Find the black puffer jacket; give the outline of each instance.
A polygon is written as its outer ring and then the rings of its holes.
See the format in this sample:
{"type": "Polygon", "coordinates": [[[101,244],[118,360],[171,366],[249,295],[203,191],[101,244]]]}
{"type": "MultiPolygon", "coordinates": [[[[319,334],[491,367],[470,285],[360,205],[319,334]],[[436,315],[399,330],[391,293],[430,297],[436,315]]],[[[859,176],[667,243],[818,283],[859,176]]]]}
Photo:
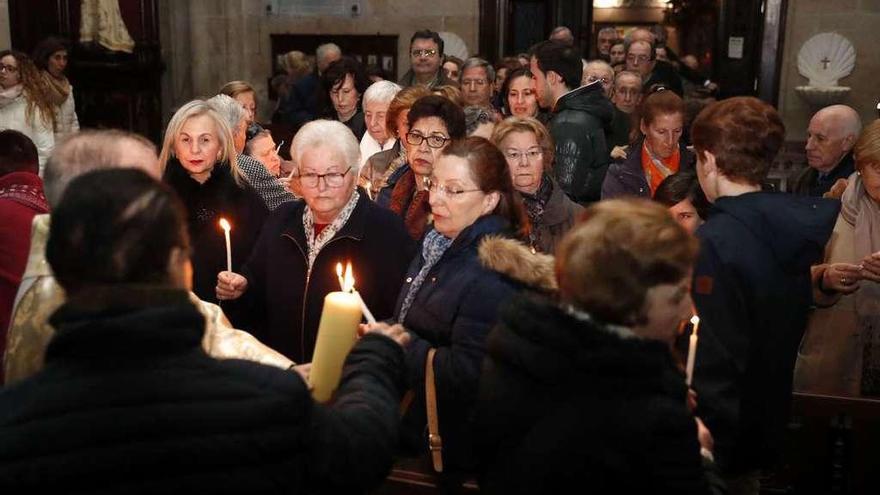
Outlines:
{"type": "Polygon", "coordinates": [[[550,131],[555,143],[555,155],[554,174],[561,187],[575,202],[594,202],[600,199],[601,188],[610,158],[605,136],[605,129],[610,127],[613,114],[613,106],[604,94],[601,85],[598,81],[592,84],[578,88],[560,97],[553,111],[553,117],[550,123],[550,131]]]}
{"type": "Polygon", "coordinates": [[[589,493],[709,493],[706,469],[712,466],[701,459],[696,422],[686,407],[686,388],[682,372],[678,371],[667,346],[662,342],[638,338],[626,329],[611,329],[591,320],[569,315],[548,299],[523,293],[502,312],[500,325],[488,336],[488,356],[480,385],[476,427],[485,464],[481,487],[486,494],[568,493],[574,485],[589,493]]]}
{"type": "Polygon", "coordinates": [[[350,353],[334,405],[327,407],[314,403],[302,379],[295,373],[239,360],[219,361],[208,356],[199,348],[205,322],[185,292],[168,289],[115,289],[72,299],[54,314],[51,323],[60,329],[48,349],[45,370],[0,392],[0,493],[141,493],[234,494],[363,491],[380,482],[389,469],[397,430],[397,412],[403,353],[398,345],[382,336],[366,336],[350,353]]]}

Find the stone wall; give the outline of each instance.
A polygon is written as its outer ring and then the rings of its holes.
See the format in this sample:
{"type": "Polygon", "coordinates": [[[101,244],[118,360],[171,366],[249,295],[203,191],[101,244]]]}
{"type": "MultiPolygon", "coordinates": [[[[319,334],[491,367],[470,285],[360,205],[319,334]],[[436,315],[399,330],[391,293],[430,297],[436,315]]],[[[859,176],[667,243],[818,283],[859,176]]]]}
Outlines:
{"type": "Polygon", "coordinates": [[[441,2],[425,2],[421,0],[351,0],[359,5],[360,13],[357,17],[347,16],[320,17],[266,14],[266,7],[272,1],[234,0],[194,0],[186,2],[160,2],[160,29],[163,53],[167,68],[163,81],[163,103],[166,122],[175,107],[194,97],[214,94],[224,82],[235,79],[247,80],[257,87],[260,106],[258,118],[267,119],[272,109],[266,104],[268,97],[267,79],[272,71],[270,34],[395,34],[399,36],[398,57],[401,73],[409,68],[408,43],[413,32],[423,28],[455,32],[465,41],[472,52],[477,50],[479,12],[477,0],[445,0],[441,2]]]}
{"type": "Polygon", "coordinates": [[[880,71],[880,56],[876,53],[880,47],[880,0],[789,0],[788,7],[781,73],[779,107],[787,129],[787,140],[804,141],[809,120],[815,110],[795,92],[794,87],[808,84],[807,79],[800,75],[797,68],[797,57],[802,45],[811,37],[821,32],[836,32],[847,38],[855,47],[857,57],[853,73],[838,83],[843,86],[850,86],[852,90],[846,100],[842,102],[855,108],[861,116],[863,123],[867,123],[877,118],[876,107],[880,94],[877,83],[877,75],[880,71]]]}

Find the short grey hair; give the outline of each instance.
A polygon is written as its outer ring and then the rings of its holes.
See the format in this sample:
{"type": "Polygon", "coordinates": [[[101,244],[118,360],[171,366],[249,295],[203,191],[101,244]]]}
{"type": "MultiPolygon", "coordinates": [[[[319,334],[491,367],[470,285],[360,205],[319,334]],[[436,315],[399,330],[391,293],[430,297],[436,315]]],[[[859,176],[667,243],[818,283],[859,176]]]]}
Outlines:
{"type": "Polygon", "coordinates": [[[234,99],[224,94],[219,94],[205,101],[226,123],[234,134],[243,119],[247,118],[247,113],[241,103],[234,99]]]}
{"type": "Polygon", "coordinates": [[[301,169],[300,161],[306,150],[321,147],[328,147],[338,152],[346,162],[350,165],[355,176],[359,173],[360,155],[360,145],[354,134],[347,126],[336,120],[321,120],[312,121],[304,125],[297,133],[292,140],[290,152],[292,160],[297,169],[301,169]]]}
{"type": "Polygon", "coordinates": [[[636,80],[639,84],[640,92],[643,85],[643,81],[641,75],[635,72],[627,70],[624,70],[615,75],[614,82],[614,88],[616,89],[619,82],[622,78],[626,77],[630,77],[636,80]]]}
{"type": "Polygon", "coordinates": [[[401,86],[393,82],[385,80],[382,80],[374,83],[368,87],[363,96],[363,105],[365,106],[370,103],[390,104],[390,103],[402,88],[401,86]]]}
{"type": "Polygon", "coordinates": [[[69,183],[78,176],[96,170],[118,168],[134,168],[143,170],[155,178],[159,178],[161,174],[155,145],[142,136],[121,130],[84,130],[67,136],[55,147],[47,162],[44,172],[44,192],[50,206],[57,206],[69,183]]]}
{"type": "Polygon", "coordinates": [[[612,27],[605,27],[601,29],[600,29],[597,34],[597,38],[603,34],[604,33],[609,33],[609,32],[613,34],[616,39],[618,35],[616,28],[612,27]]]}
{"type": "Polygon", "coordinates": [[[494,83],[495,79],[495,72],[494,68],[487,60],[477,57],[469,57],[463,64],[459,73],[460,81],[463,77],[464,71],[471,68],[482,67],[486,70],[487,78],[489,83],[494,83]]]}
{"type": "Polygon", "coordinates": [[[480,125],[488,123],[494,123],[494,119],[486,108],[479,106],[468,106],[464,108],[466,130],[466,134],[469,136],[478,129],[480,125]]]}
{"type": "Polygon", "coordinates": [[[341,55],[342,51],[340,47],[334,43],[327,43],[318,46],[316,50],[316,61],[319,63],[331,53],[335,53],[341,55]]]}

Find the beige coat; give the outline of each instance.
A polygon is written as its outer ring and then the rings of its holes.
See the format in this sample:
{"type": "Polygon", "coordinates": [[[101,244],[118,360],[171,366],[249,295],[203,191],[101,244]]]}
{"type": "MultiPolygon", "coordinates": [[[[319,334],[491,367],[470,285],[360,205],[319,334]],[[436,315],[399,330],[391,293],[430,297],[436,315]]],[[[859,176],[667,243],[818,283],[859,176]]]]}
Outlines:
{"type": "MultiPolygon", "coordinates": [[[[833,306],[815,309],[811,315],[802,340],[794,372],[793,391],[799,392],[832,395],[860,396],[863,343],[859,330],[855,304],[855,294],[842,296],[833,306]]],[[[826,263],[846,263],[859,264],[863,256],[856,256],[854,249],[854,226],[850,224],[839,215],[826,250],[826,263]]]]}
{"type": "MultiPolygon", "coordinates": [[[[65,300],[63,289],[58,285],[45,258],[45,248],[48,236],[50,215],[39,215],[34,217],[29,258],[13,311],[7,338],[7,344],[3,362],[6,384],[18,381],[37,373],[43,367],[44,355],[49,342],[54,334],[54,329],[48,322],[50,316],[65,300]]],[[[286,369],[293,364],[289,359],[261,343],[248,333],[233,328],[221,309],[216,305],[200,300],[192,293],[190,297],[205,317],[206,325],[202,346],[209,355],[219,359],[242,359],[286,369]]]]}

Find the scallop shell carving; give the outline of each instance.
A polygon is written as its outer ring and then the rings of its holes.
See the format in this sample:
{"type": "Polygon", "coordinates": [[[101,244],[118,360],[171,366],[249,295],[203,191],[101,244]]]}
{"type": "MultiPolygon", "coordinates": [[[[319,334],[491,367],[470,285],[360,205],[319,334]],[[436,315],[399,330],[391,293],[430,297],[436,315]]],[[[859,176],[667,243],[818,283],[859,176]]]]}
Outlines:
{"type": "Polygon", "coordinates": [[[454,56],[459,58],[462,60],[466,60],[469,56],[469,51],[467,46],[463,39],[453,32],[440,32],[439,34],[444,43],[444,54],[454,56]]]}
{"type": "Polygon", "coordinates": [[[856,55],[854,48],[850,41],[837,33],[829,32],[818,34],[810,38],[801,48],[798,55],[798,69],[800,74],[809,79],[809,85],[816,87],[831,87],[838,86],[838,80],[849,75],[854,68],[856,55]]]}

